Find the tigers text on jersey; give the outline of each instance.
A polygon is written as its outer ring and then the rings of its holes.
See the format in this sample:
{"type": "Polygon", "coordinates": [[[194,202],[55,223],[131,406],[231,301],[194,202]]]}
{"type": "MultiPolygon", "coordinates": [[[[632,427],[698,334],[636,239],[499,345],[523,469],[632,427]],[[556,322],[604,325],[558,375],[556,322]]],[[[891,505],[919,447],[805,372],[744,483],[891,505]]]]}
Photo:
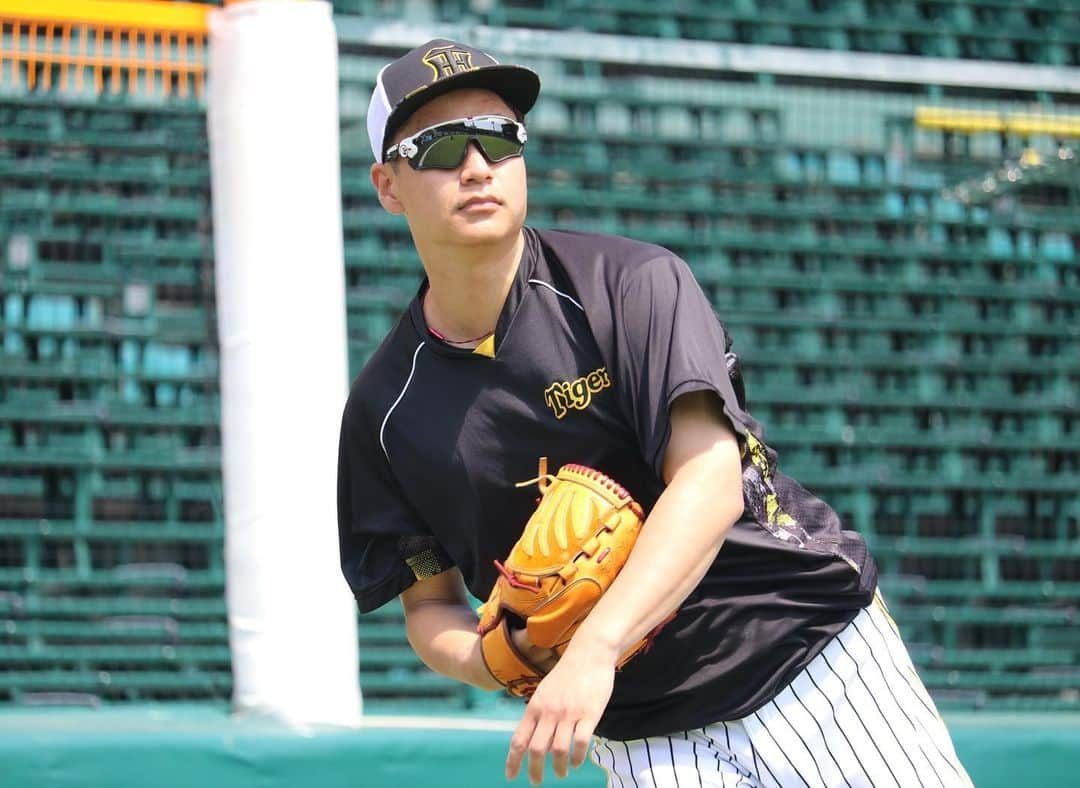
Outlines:
{"type": "Polygon", "coordinates": [[[492,560],[506,558],[536,504],[536,488],[516,488],[515,483],[535,477],[538,458],[546,455],[553,470],[569,462],[594,467],[622,483],[649,513],[663,489],[659,473],[670,432],[669,405],[680,394],[705,389],[717,393],[742,446],[744,514],[731,530],[714,563],[651,648],[617,673],[613,695],[597,732],[608,739],[629,739],[693,728],[743,716],[769,702],[873,597],[877,572],[859,535],[843,530],[834,511],[777,469],[776,453],[766,445],[761,427],[744,409],[738,366],[725,330],[684,262],[663,248],[619,237],[526,228],[524,253],[492,338],[474,351],[455,348],[430,336],[418,295],[354,382],[343,417],[339,458],[338,510],[342,568],[362,610],[375,609],[423,578],[457,566],[473,596],[486,599],[498,574],[492,560]]]}

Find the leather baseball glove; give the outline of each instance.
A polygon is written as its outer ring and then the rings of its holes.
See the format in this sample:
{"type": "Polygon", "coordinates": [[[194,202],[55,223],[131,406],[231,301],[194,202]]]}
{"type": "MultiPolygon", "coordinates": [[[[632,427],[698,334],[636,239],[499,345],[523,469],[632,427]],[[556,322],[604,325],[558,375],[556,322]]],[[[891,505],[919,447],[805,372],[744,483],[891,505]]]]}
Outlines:
{"type": "MultiPolygon", "coordinates": [[[[483,656],[488,670],[511,694],[528,699],[546,673],[515,646],[511,631],[523,627],[531,644],[553,650],[561,657],[574,633],[621,570],[632,549],[643,521],[643,510],[623,487],[599,471],[577,464],[564,465],[554,478],[546,473],[546,458],[540,459],[540,478],[521,483],[519,487],[537,482],[541,492],[539,504],[504,564],[494,561],[500,573],[488,600],[480,609],[479,631],[483,656]]],[[[673,614],[620,657],[618,668],[647,647],[673,614]]]]}

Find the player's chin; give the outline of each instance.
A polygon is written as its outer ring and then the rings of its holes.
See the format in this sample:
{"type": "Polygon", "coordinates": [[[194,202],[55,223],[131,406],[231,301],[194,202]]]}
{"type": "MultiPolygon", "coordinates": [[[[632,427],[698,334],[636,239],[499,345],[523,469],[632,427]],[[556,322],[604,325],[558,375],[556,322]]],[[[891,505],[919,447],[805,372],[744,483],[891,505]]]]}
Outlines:
{"type": "Polygon", "coordinates": [[[479,243],[497,241],[520,230],[520,223],[514,221],[512,216],[505,212],[485,214],[466,214],[460,215],[455,223],[455,229],[462,240],[469,240],[479,243]]]}

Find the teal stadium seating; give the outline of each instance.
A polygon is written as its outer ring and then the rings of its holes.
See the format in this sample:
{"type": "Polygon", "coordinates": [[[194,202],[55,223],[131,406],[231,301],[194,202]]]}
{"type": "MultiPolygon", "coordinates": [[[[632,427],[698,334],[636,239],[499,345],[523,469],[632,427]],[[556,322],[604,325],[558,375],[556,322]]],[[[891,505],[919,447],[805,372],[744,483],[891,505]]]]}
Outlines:
{"type": "MultiPolygon", "coordinates": [[[[665,245],[688,260],[734,338],[746,371],[750,400],[787,470],[835,505],[845,522],[865,533],[883,570],[882,587],[924,677],[942,706],[972,708],[1076,708],[1080,673],[1080,415],[1080,193],[1074,169],[1045,167],[994,199],[960,199],[957,186],[982,178],[1031,145],[1049,162],[1070,140],[960,135],[915,126],[915,108],[927,102],[962,108],[1078,114],[1076,95],[1017,91],[994,93],[736,75],[679,68],[634,69],[600,43],[585,55],[556,32],[566,28],[621,35],[1077,65],[1077,8],[1064,0],[880,3],[864,0],[740,0],[734,3],[538,2],[483,4],[457,0],[414,5],[415,21],[543,27],[556,31],[552,48],[530,61],[545,79],[544,95],[530,117],[530,214],[533,224],[623,233],[665,245]]],[[[0,699],[28,703],[48,692],[102,700],[227,697],[231,686],[224,615],[218,401],[204,108],[194,100],[57,98],[7,87],[0,94],[0,326],[0,699]]],[[[341,42],[342,173],[350,368],[355,375],[416,290],[421,272],[403,219],[382,212],[370,189],[364,114],[378,68],[396,51],[347,32],[341,42]]],[[[427,671],[407,646],[398,604],[361,617],[361,673],[368,702],[462,707],[491,702],[427,671]]],[[[390,21],[400,6],[380,0],[335,0],[339,20],[390,21]]]]}
{"type": "MultiPolygon", "coordinates": [[[[1003,0],[930,0],[926,2],[886,2],[879,0],[737,0],[721,3],[704,0],[684,0],[662,4],[638,0],[517,0],[498,3],[480,3],[467,0],[438,0],[417,9],[417,20],[559,30],[568,28],[608,34],[850,51],[1062,65],[1080,65],[1080,9],[1070,0],[1026,0],[1022,4],[1003,0]]],[[[400,5],[379,0],[332,0],[336,13],[377,18],[396,18],[400,5]]]]}
{"type": "Polygon", "coordinates": [[[0,95],[0,241],[3,347],[0,359],[0,691],[0,699],[28,703],[64,698],[75,702],[228,697],[232,682],[225,623],[216,337],[214,332],[209,190],[204,108],[192,99],[153,100],[139,95],[101,98],[28,90],[9,79],[0,95]]]}

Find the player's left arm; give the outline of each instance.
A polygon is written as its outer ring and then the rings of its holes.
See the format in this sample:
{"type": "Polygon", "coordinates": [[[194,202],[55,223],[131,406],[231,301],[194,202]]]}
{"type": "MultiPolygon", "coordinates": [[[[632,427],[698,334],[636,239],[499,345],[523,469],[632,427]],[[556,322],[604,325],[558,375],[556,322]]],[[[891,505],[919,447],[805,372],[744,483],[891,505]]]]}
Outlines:
{"type": "Polygon", "coordinates": [[[566,777],[570,763],[577,767],[584,763],[594,730],[611,696],[616,662],[620,655],[654,628],[672,610],[676,609],[698,584],[717,555],[727,533],[743,511],[740,452],[738,442],[717,395],[709,390],[680,395],[671,405],[671,434],[663,457],[662,474],[667,486],[644,524],[625,566],[574,636],[560,661],[538,686],[511,741],[506,768],[507,778],[514,779],[527,755],[530,782],[540,783],[546,754],[551,751],[555,774],[566,777]]]}

